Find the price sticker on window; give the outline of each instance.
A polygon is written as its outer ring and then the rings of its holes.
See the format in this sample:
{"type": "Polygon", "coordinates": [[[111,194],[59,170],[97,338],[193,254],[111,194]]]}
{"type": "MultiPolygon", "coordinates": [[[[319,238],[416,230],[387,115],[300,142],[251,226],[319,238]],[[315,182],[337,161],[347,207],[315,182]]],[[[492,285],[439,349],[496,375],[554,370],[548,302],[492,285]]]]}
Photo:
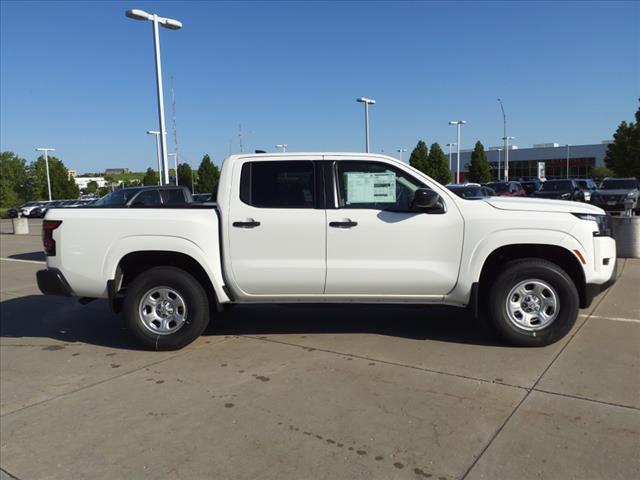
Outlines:
{"type": "Polygon", "coordinates": [[[396,203],[396,176],[394,172],[383,172],[379,173],[373,172],[344,172],[346,191],[346,204],[369,203],[396,203]]]}

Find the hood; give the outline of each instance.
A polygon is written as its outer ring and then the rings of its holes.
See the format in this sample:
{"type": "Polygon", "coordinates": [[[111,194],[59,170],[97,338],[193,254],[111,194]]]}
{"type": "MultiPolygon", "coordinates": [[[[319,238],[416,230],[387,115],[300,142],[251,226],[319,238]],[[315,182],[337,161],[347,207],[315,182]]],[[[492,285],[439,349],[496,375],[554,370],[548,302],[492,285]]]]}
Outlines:
{"type": "Polygon", "coordinates": [[[521,198],[513,197],[491,197],[485,201],[494,208],[503,210],[522,211],[551,212],[580,213],[605,214],[604,210],[589,204],[579,202],[559,200],[550,200],[539,198],[525,197],[521,198]]]}
{"type": "Polygon", "coordinates": [[[607,190],[597,190],[593,191],[592,195],[603,195],[601,196],[614,195],[616,196],[621,195],[626,195],[634,191],[634,189],[611,189],[607,190]]]}

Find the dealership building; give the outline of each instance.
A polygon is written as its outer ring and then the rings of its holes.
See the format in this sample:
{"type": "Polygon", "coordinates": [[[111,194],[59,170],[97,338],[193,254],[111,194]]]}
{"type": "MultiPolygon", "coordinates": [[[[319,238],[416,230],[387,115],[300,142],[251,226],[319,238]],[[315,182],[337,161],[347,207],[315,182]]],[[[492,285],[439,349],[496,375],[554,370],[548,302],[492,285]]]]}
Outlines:
{"type": "MultiPolygon", "coordinates": [[[[560,145],[556,143],[534,144],[532,148],[519,148],[515,145],[509,147],[509,178],[513,180],[528,178],[538,178],[538,163],[543,161],[547,179],[562,178],[567,178],[567,158],[569,165],[569,178],[589,178],[591,168],[598,166],[604,166],[604,159],[610,140],[606,140],[596,144],[576,145],[560,145]]],[[[498,173],[500,169],[500,178],[504,177],[504,151],[502,146],[491,147],[486,151],[487,159],[490,163],[494,179],[498,180],[498,173]]],[[[460,150],[461,181],[466,175],[471,159],[471,150],[460,150]]],[[[452,170],[455,174],[457,159],[455,149],[452,153],[452,170]]]]}

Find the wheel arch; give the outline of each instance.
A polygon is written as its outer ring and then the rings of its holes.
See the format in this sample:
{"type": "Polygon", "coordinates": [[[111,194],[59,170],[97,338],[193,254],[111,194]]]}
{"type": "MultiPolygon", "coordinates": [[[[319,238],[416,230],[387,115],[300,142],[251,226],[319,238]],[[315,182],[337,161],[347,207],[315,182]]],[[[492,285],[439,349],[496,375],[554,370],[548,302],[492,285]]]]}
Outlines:
{"type": "Polygon", "coordinates": [[[587,301],[585,273],[578,259],[574,253],[567,249],[558,245],[540,244],[533,243],[529,244],[523,243],[502,246],[494,250],[488,255],[483,264],[478,281],[478,290],[477,294],[480,301],[486,297],[483,291],[489,284],[491,279],[495,277],[505,264],[513,260],[525,258],[540,258],[551,262],[557,265],[567,273],[574,283],[579,295],[581,308],[585,308],[587,301]]]}

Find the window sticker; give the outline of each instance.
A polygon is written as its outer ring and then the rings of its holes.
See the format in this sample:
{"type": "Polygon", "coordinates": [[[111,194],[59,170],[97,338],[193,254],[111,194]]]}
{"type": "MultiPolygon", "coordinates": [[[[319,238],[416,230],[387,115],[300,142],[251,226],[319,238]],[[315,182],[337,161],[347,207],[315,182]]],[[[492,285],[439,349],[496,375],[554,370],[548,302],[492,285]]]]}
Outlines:
{"type": "Polygon", "coordinates": [[[396,176],[394,172],[384,172],[380,173],[368,172],[345,172],[344,177],[346,188],[346,204],[365,203],[396,203],[396,176]]]}

